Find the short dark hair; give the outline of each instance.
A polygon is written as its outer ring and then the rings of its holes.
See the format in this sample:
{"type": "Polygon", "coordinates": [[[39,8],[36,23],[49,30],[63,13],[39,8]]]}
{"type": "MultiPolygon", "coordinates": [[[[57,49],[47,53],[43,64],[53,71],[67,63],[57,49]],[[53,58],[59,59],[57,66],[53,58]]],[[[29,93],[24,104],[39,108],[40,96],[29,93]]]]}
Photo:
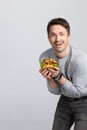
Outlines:
{"type": "Polygon", "coordinates": [[[68,21],[63,18],[53,18],[55,19],[51,19],[48,23],[47,28],[47,33],[49,36],[50,27],[53,25],[62,25],[67,31],[68,35],[70,35],[70,26],[68,22],[68,21]]]}

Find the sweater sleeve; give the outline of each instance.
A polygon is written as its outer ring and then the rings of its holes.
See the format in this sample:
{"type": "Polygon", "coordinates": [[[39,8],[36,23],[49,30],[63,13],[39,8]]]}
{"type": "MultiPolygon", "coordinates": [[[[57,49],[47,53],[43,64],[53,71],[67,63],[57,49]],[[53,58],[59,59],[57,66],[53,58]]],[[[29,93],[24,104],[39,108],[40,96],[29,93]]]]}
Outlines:
{"type": "Polygon", "coordinates": [[[72,75],[72,81],[68,80],[66,82],[63,86],[61,86],[62,93],[66,96],[68,97],[75,98],[79,98],[79,97],[87,95],[87,60],[86,59],[83,59],[79,60],[78,64],[76,64],[75,68],[72,75]]]}
{"type": "Polygon", "coordinates": [[[61,87],[53,88],[49,86],[48,81],[47,82],[47,87],[49,91],[50,92],[55,95],[60,95],[61,93],[61,87]]]}

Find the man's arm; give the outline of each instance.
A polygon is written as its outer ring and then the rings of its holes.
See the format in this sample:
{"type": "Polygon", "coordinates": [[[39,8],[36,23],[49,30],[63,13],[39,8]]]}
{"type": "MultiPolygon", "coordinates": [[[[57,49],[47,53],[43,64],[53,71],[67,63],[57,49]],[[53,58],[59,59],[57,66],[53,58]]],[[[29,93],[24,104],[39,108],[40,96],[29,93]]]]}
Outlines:
{"type": "Polygon", "coordinates": [[[61,79],[58,81],[54,79],[50,80],[47,80],[47,84],[48,90],[52,93],[56,95],[60,95],[61,93],[61,85],[64,85],[67,79],[62,75],[61,79]]]}
{"type": "Polygon", "coordinates": [[[59,87],[59,83],[58,83],[56,79],[55,81],[55,77],[57,77],[60,71],[60,69],[58,67],[54,69],[40,69],[40,72],[43,77],[47,79],[47,85],[48,89],[51,93],[59,95],[61,92],[61,88],[59,87]]]}
{"type": "Polygon", "coordinates": [[[63,83],[62,85],[60,81],[61,87],[62,94],[64,94],[66,96],[73,98],[77,98],[87,95],[87,60],[83,61],[81,59],[75,67],[73,71],[71,76],[72,78],[72,80],[68,80],[68,78],[64,84],[63,83]]]}

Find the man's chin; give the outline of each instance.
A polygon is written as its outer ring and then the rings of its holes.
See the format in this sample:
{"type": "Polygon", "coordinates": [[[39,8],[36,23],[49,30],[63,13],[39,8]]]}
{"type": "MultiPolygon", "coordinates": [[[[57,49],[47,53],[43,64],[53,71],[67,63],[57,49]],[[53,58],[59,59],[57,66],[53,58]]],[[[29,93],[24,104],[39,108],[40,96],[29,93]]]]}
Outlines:
{"type": "Polygon", "coordinates": [[[55,50],[58,52],[56,53],[61,53],[65,51],[60,49],[59,49],[55,50]]]}

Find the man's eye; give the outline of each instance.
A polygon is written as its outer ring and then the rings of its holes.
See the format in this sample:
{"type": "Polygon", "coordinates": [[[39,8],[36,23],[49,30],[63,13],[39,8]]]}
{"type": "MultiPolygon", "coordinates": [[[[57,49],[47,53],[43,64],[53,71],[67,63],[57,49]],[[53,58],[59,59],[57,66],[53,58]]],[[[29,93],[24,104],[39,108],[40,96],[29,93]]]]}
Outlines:
{"type": "Polygon", "coordinates": [[[61,36],[65,35],[63,34],[63,33],[59,35],[61,36]]]}
{"type": "Polygon", "coordinates": [[[49,37],[55,37],[55,34],[50,34],[49,37]]]}

